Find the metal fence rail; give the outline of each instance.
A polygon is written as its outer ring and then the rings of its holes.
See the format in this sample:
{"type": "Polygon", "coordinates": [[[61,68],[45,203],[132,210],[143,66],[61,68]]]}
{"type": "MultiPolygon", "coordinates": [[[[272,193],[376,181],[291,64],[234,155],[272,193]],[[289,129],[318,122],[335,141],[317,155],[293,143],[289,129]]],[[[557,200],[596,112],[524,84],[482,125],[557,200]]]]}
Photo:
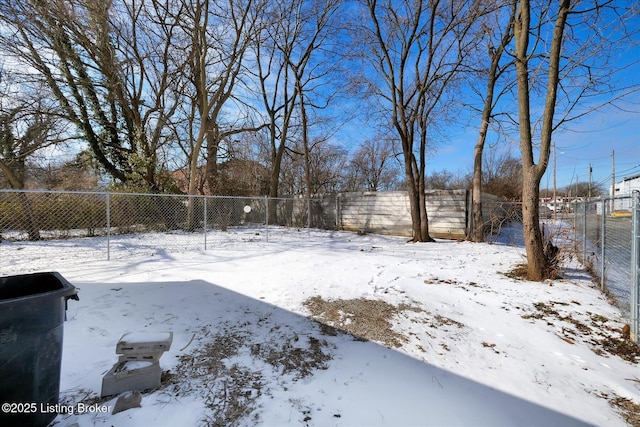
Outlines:
{"type": "Polygon", "coordinates": [[[636,343],[640,343],[640,191],[633,191],[632,210],[632,239],[631,262],[632,277],[631,284],[632,289],[631,294],[631,335],[636,343]]]}
{"type": "Polygon", "coordinates": [[[117,236],[126,234],[165,233],[166,239],[161,243],[163,247],[201,247],[206,249],[211,240],[212,232],[235,230],[259,230],[254,235],[269,240],[269,227],[274,225],[303,228],[320,225],[311,222],[320,217],[316,211],[320,208],[307,199],[278,199],[262,197],[242,197],[198,196],[95,192],[29,191],[0,190],[0,240],[17,241],[31,241],[88,237],[103,237],[108,259],[114,246],[112,240],[117,236]]]}
{"type": "Polygon", "coordinates": [[[615,198],[604,198],[576,203],[573,215],[573,223],[576,236],[574,249],[583,264],[598,280],[602,289],[611,294],[631,321],[631,329],[636,341],[638,340],[639,320],[639,298],[640,238],[640,194],[636,191],[632,196],[615,198]]]}

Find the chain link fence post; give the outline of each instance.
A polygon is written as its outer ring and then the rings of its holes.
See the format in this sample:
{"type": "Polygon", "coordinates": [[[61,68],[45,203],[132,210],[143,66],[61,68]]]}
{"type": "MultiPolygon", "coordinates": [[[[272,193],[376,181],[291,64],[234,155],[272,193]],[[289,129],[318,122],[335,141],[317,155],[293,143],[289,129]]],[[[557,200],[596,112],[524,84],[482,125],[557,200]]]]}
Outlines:
{"type": "Polygon", "coordinates": [[[106,224],[107,246],[107,259],[109,262],[110,258],[110,239],[111,235],[110,218],[110,195],[107,191],[105,199],[106,201],[106,224]]]}
{"type": "Polygon", "coordinates": [[[574,237],[573,242],[573,252],[577,254],[578,252],[578,240],[575,236],[577,236],[578,232],[578,211],[580,207],[577,200],[573,202],[573,231],[574,237]]]}
{"type": "Polygon", "coordinates": [[[345,203],[344,201],[345,195],[344,193],[339,193],[336,199],[336,229],[339,230],[344,230],[343,214],[343,210],[345,203]]]}
{"type": "Polygon", "coordinates": [[[206,252],[207,248],[207,230],[208,212],[207,208],[208,202],[208,197],[204,195],[203,200],[204,200],[203,205],[203,217],[204,215],[203,224],[204,244],[204,249],[206,252]]]}
{"type": "Polygon", "coordinates": [[[586,265],[587,261],[587,230],[588,208],[588,203],[584,201],[583,206],[583,222],[582,233],[583,253],[582,257],[583,261],[583,265],[586,265]]]}
{"type": "Polygon", "coordinates": [[[605,260],[606,250],[605,252],[606,244],[606,227],[607,207],[608,203],[604,197],[601,202],[601,232],[600,240],[601,252],[601,263],[600,284],[600,288],[603,292],[605,288],[605,260]]]}
{"type": "Polygon", "coordinates": [[[265,195],[265,228],[266,242],[269,242],[269,212],[270,208],[269,203],[269,197],[265,195]]]}
{"type": "Polygon", "coordinates": [[[631,268],[632,272],[631,289],[631,338],[635,343],[640,343],[640,255],[640,191],[634,190],[632,194],[632,233],[631,268]]]}
{"type": "Polygon", "coordinates": [[[310,236],[311,222],[312,217],[311,208],[311,200],[309,197],[307,200],[307,235],[310,236]]]}

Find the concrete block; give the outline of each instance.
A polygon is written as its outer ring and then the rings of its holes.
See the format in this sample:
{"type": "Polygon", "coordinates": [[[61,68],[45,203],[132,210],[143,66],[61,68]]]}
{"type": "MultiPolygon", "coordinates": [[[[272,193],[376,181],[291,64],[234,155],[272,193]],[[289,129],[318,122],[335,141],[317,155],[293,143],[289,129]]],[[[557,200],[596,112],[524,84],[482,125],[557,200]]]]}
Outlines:
{"type": "Polygon", "coordinates": [[[149,389],[156,388],[161,385],[161,369],[159,363],[147,361],[126,361],[117,363],[103,376],[101,395],[102,397],[116,395],[126,391],[143,391],[149,389]]]}
{"type": "Polygon", "coordinates": [[[128,391],[119,395],[116,401],[113,409],[112,414],[114,414],[133,408],[141,407],[142,394],[138,391],[128,391]]]}
{"type": "Polygon", "coordinates": [[[124,334],[119,341],[116,347],[116,354],[148,354],[167,351],[170,349],[173,336],[172,332],[149,333],[141,332],[139,333],[132,333],[124,334]]]}
{"type": "Polygon", "coordinates": [[[148,361],[156,364],[164,353],[164,351],[159,351],[154,353],[128,353],[119,355],[118,362],[135,361],[148,361]]]}

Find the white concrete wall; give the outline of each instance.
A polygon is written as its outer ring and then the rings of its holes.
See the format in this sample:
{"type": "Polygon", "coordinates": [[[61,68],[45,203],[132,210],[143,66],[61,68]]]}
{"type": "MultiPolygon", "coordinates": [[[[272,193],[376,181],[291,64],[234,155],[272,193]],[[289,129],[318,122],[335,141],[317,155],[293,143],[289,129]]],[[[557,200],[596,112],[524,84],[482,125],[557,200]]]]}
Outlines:
{"type": "MultiPolygon", "coordinates": [[[[412,229],[410,209],[408,194],[402,190],[394,192],[363,192],[341,193],[337,196],[337,228],[344,230],[396,235],[412,237],[412,229]]],[[[429,222],[429,229],[432,237],[449,238],[456,239],[465,237],[467,221],[467,190],[432,190],[427,192],[426,204],[429,222]]]]}

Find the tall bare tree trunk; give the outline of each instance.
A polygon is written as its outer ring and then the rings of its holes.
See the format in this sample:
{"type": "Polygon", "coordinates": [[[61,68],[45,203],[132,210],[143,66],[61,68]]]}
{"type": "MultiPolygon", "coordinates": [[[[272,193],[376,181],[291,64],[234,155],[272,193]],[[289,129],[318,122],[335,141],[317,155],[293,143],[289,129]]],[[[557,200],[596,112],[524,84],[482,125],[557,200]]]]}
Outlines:
{"type": "Polygon", "coordinates": [[[421,224],[419,220],[421,218],[420,201],[419,193],[416,190],[416,185],[414,176],[411,171],[407,171],[406,175],[407,181],[407,188],[410,206],[410,210],[412,221],[412,233],[414,241],[419,241],[422,234],[421,224]]]}
{"type": "Polygon", "coordinates": [[[544,244],[540,227],[539,216],[539,190],[540,180],[534,168],[530,168],[523,170],[523,190],[522,194],[523,220],[523,233],[525,244],[527,259],[527,275],[530,280],[545,280],[548,276],[547,261],[544,251],[544,244]]]}
{"type": "Polygon", "coordinates": [[[267,218],[267,222],[270,224],[277,222],[277,201],[275,200],[279,195],[279,188],[280,176],[282,164],[282,160],[285,152],[286,128],[282,134],[280,142],[276,137],[274,124],[270,127],[272,151],[271,155],[272,161],[269,190],[269,197],[274,200],[269,203],[269,208],[267,218]]]}
{"type": "Polygon", "coordinates": [[[490,36],[488,39],[490,44],[488,49],[491,62],[487,78],[487,85],[486,96],[482,111],[481,122],[477,141],[474,150],[474,162],[472,184],[472,227],[469,239],[475,242],[480,242],[484,241],[484,232],[485,226],[484,222],[482,198],[483,180],[483,153],[490,122],[493,112],[495,93],[495,87],[498,79],[504,70],[500,65],[501,58],[504,51],[513,38],[513,28],[517,7],[517,3],[513,2],[510,7],[511,9],[508,24],[502,37],[500,45],[496,48],[492,47],[490,36]]]}
{"type": "Polygon", "coordinates": [[[426,205],[425,183],[423,174],[422,176],[417,172],[418,168],[415,156],[412,154],[404,157],[405,177],[407,181],[407,187],[412,223],[412,241],[417,242],[434,242],[429,233],[428,219],[426,205]]]}
{"type": "Polygon", "coordinates": [[[216,123],[209,123],[209,131],[206,137],[207,143],[206,152],[207,150],[205,173],[205,178],[208,186],[209,194],[214,194],[218,193],[218,157],[220,141],[220,132],[216,123]]]}
{"type": "Polygon", "coordinates": [[[483,117],[477,142],[474,151],[474,162],[472,184],[472,228],[470,236],[470,240],[476,242],[480,242],[484,241],[484,222],[482,200],[482,167],[484,144],[486,140],[486,135],[489,123],[485,117],[490,114],[486,113],[487,105],[486,100],[483,112],[483,117]]]}
{"type": "Polygon", "coordinates": [[[538,164],[534,160],[533,138],[530,109],[529,64],[530,53],[528,48],[529,44],[531,17],[531,6],[529,0],[520,0],[518,14],[514,30],[516,46],[515,53],[517,76],[519,120],[520,124],[520,145],[523,169],[523,221],[525,246],[527,258],[527,275],[530,280],[542,281],[550,276],[549,261],[544,252],[544,246],[539,221],[539,186],[549,161],[553,124],[559,80],[560,58],[563,41],[563,34],[571,2],[570,0],[560,0],[549,55],[546,96],[541,128],[538,164]]]}

